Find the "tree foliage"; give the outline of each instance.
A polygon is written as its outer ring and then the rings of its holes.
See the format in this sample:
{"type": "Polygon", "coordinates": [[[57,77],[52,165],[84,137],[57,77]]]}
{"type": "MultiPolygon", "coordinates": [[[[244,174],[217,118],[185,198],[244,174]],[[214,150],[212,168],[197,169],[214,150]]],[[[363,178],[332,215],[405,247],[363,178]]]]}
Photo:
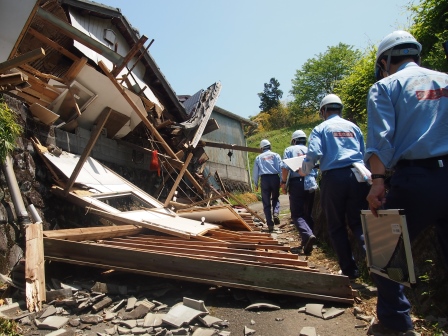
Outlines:
{"type": "Polygon", "coordinates": [[[365,54],[353,67],[351,73],[340,81],[335,89],[335,93],[339,95],[344,104],[343,116],[361,126],[367,122],[367,116],[366,101],[368,92],[371,86],[376,80],[374,74],[374,69],[376,49],[372,47],[365,54]]]}
{"type": "Polygon", "coordinates": [[[448,72],[448,60],[445,56],[444,50],[442,44],[443,43],[448,41],[448,1],[444,0],[422,0],[419,5],[411,6],[409,8],[413,13],[414,23],[411,28],[410,31],[414,36],[422,45],[422,65],[429,68],[440,71],[448,72]]]}
{"type": "Polygon", "coordinates": [[[318,110],[321,99],[327,94],[333,92],[340,81],[353,71],[353,67],[361,56],[361,52],[346,44],[340,43],[336,46],[328,47],[326,52],[318,54],[315,58],[308,59],[303,66],[301,70],[297,70],[294,78],[292,81],[292,88],[290,92],[294,96],[294,100],[290,103],[290,107],[295,114],[299,116],[303,116],[307,118],[318,110]]]}
{"type": "Polygon", "coordinates": [[[4,101],[0,100],[0,162],[3,163],[8,155],[14,148],[15,140],[19,135],[21,131],[21,127],[16,121],[14,117],[14,113],[12,112],[4,101]]]}
{"type": "Polygon", "coordinates": [[[269,112],[273,108],[280,106],[280,100],[283,95],[283,91],[279,89],[280,84],[277,79],[271,78],[269,82],[264,84],[264,88],[263,92],[259,93],[258,94],[261,102],[259,106],[262,112],[269,112]]]}
{"type": "Polygon", "coordinates": [[[288,127],[294,124],[294,116],[290,112],[289,108],[285,105],[283,103],[279,102],[278,106],[271,108],[268,113],[261,113],[250,119],[258,124],[257,131],[268,131],[288,127]]]}

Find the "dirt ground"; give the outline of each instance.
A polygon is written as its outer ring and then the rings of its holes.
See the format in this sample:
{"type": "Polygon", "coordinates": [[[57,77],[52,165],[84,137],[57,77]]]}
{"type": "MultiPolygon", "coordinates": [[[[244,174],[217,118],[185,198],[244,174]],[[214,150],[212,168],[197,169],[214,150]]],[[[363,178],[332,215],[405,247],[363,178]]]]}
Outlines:
{"type": "MultiPolygon", "coordinates": [[[[347,305],[288,296],[274,295],[207,285],[118,272],[106,272],[102,270],[72,265],[53,263],[46,267],[47,283],[53,279],[68,283],[74,282],[91,284],[97,282],[119,284],[127,286],[127,294],[114,296],[114,302],[132,297],[144,298],[156,303],[161,312],[166,312],[185,297],[203,301],[210,314],[224,321],[215,335],[295,336],[299,336],[303,327],[315,328],[316,335],[325,336],[352,336],[365,335],[370,321],[375,316],[376,292],[372,285],[359,279],[352,283],[353,288],[359,291],[354,305],[347,305]],[[307,314],[302,309],[308,304],[322,304],[325,311],[333,307],[341,310],[342,314],[327,320],[307,314]],[[261,302],[277,306],[276,308],[245,309],[254,302],[261,302]]],[[[305,260],[325,272],[334,273],[338,272],[338,266],[326,247],[318,243],[310,256],[303,255],[300,251],[297,231],[290,221],[287,199],[282,195],[281,222],[273,234],[276,239],[291,246],[291,250],[305,260]]],[[[71,321],[63,327],[66,331],[65,335],[107,335],[106,330],[115,326],[112,321],[102,321],[97,324],[82,323],[76,327],[76,321],[89,314],[103,315],[103,311],[93,312],[87,309],[77,311],[65,306],[62,314],[71,321]]],[[[41,321],[40,315],[49,308],[51,302],[44,305],[44,309],[37,314],[18,319],[19,335],[31,336],[51,334],[51,330],[39,330],[33,322],[34,318],[41,321]]],[[[434,328],[428,327],[428,322],[416,321],[417,329],[424,335],[436,335],[434,328]]],[[[172,335],[159,329],[159,331],[142,335],[172,335]]],[[[196,319],[189,325],[194,328],[202,325],[196,319]]],[[[261,204],[255,204],[250,207],[258,212],[261,204]]],[[[17,316],[23,313],[16,308],[11,314],[17,316]]],[[[124,313],[126,304],[118,312],[124,313]]],[[[137,335],[141,333],[124,333],[120,334],[137,335]]]]}

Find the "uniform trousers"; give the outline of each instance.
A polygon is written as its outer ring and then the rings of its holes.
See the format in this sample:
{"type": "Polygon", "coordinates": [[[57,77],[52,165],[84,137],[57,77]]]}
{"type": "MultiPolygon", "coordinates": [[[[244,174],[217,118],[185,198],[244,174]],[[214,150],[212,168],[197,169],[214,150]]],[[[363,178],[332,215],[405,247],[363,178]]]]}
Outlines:
{"type": "Polygon", "coordinates": [[[278,215],[280,206],[279,200],[280,178],[278,174],[262,174],[261,177],[261,191],[263,208],[266,220],[267,225],[272,227],[274,224],[272,214],[278,215]]]}
{"type": "MultiPolygon", "coordinates": [[[[390,181],[390,187],[386,199],[385,207],[389,209],[404,209],[411,242],[415,240],[419,234],[434,224],[439,243],[445,262],[444,266],[448,268],[448,245],[447,241],[448,233],[448,160],[444,160],[444,167],[438,167],[428,168],[416,166],[406,166],[397,168],[390,181]]],[[[372,273],[373,278],[378,290],[377,315],[382,324],[391,329],[402,331],[412,329],[412,322],[410,316],[410,304],[404,293],[402,285],[380,276],[372,273]]]]}
{"type": "Polygon", "coordinates": [[[354,259],[349,239],[347,228],[347,224],[362,250],[365,255],[365,249],[360,210],[367,209],[367,203],[366,199],[369,189],[368,184],[364,182],[358,182],[350,166],[342,168],[327,170],[322,173],[321,188],[321,204],[325,214],[327,222],[327,226],[332,244],[338,258],[339,265],[343,274],[347,276],[355,276],[358,272],[358,268],[354,259]]]}
{"type": "Polygon", "coordinates": [[[313,233],[311,226],[309,225],[310,219],[312,223],[310,208],[311,210],[313,205],[309,203],[314,203],[314,193],[311,194],[310,192],[304,189],[304,177],[297,177],[295,178],[289,179],[289,198],[290,204],[291,218],[298,231],[302,241],[302,245],[305,245],[309,238],[313,233]]]}

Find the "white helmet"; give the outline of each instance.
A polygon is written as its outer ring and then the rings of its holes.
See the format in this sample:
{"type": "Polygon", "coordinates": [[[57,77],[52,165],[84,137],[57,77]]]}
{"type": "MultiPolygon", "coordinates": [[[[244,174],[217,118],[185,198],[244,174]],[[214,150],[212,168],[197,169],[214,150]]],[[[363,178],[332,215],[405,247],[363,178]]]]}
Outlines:
{"type": "Polygon", "coordinates": [[[382,68],[380,63],[380,59],[386,56],[388,57],[386,71],[389,72],[390,60],[390,56],[419,56],[422,50],[422,46],[408,31],[399,30],[391,33],[384,37],[380,43],[376,55],[375,70],[375,74],[377,79],[381,79],[380,72],[379,72],[382,68]],[[415,48],[408,47],[404,48],[397,47],[403,44],[413,44],[415,48]]]}
{"type": "Polygon", "coordinates": [[[262,149],[267,146],[269,146],[272,144],[268,141],[270,140],[264,139],[262,140],[261,140],[260,144],[260,148],[262,149]]]}
{"type": "Polygon", "coordinates": [[[306,140],[306,133],[301,130],[295,130],[297,131],[293,132],[291,140],[294,140],[300,138],[305,138],[306,140]]]}
{"type": "Polygon", "coordinates": [[[320,105],[319,110],[323,110],[321,109],[326,106],[328,108],[340,108],[342,111],[343,107],[343,104],[341,100],[337,95],[333,94],[328,94],[328,95],[324,97],[321,101],[320,105]]]}

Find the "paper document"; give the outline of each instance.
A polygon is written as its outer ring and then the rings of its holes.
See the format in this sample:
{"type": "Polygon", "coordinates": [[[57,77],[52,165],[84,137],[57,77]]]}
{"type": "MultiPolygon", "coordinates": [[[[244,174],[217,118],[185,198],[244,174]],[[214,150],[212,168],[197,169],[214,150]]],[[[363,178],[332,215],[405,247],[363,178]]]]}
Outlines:
{"type": "Polygon", "coordinates": [[[302,164],[306,156],[304,155],[295,157],[291,158],[285,159],[283,161],[292,171],[297,172],[298,169],[302,167],[302,164]]]}

